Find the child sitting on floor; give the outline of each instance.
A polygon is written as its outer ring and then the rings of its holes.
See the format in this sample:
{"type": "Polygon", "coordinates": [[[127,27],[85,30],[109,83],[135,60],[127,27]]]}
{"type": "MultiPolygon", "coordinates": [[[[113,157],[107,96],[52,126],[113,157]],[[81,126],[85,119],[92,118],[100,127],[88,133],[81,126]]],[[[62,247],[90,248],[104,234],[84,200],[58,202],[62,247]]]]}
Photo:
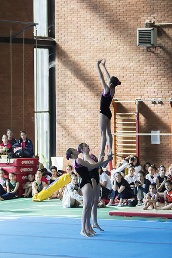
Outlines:
{"type": "Polygon", "coordinates": [[[156,203],[157,203],[159,198],[159,194],[156,189],[156,185],[157,184],[153,183],[149,185],[149,191],[146,195],[144,199],[144,205],[143,210],[147,210],[149,206],[150,207],[153,209],[156,209],[157,205],[156,207],[156,203]]]}
{"type": "Polygon", "coordinates": [[[165,210],[170,210],[172,207],[172,184],[171,180],[167,180],[165,183],[165,187],[166,189],[164,193],[165,206],[161,209],[165,210]]]}
{"type": "Polygon", "coordinates": [[[41,181],[42,177],[43,176],[39,173],[36,173],[35,176],[35,180],[32,184],[32,196],[34,196],[34,195],[39,193],[39,192],[43,190],[43,188],[47,186],[45,182],[41,181]]]}
{"type": "Polygon", "coordinates": [[[28,180],[23,186],[23,188],[25,191],[23,195],[25,198],[30,197],[32,197],[32,184],[34,181],[34,175],[30,173],[28,176],[28,180]]]}
{"type": "Polygon", "coordinates": [[[83,200],[83,196],[80,195],[80,188],[78,186],[78,180],[77,176],[73,173],[71,176],[71,182],[66,186],[62,201],[63,207],[66,208],[70,208],[77,207],[81,204],[83,200]]]}
{"type": "Polygon", "coordinates": [[[19,182],[15,181],[15,174],[11,172],[9,174],[9,182],[8,180],[6,184],[7,188],[7,192],[1,195],[0,200],[7,200],[19,197],[17,195],[17,191],[19,187],[19,182]]]}
{"type": "Polygon", "coordinates": [[[131,165],[128,169],[128,175],[125,176],[125,179],[129,184],[132,190],[134,189],[135,185],[135,181],[137,180],[137,176],[135,174],[135,168],[132,166],[131,165]]]}

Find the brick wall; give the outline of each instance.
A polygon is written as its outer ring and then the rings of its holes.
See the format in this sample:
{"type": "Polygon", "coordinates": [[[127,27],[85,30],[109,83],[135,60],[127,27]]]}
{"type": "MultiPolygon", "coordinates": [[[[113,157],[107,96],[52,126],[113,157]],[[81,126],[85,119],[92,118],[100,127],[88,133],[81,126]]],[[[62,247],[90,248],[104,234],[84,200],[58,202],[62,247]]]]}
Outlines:
{"type": "MultiPolygon", "coordinates": [[[[24,55],[25,64],[24,65],[24,100],[25,98],[24,107],[24,129],[23,126],[23,44],[12,44],[12,75],[13,79],[12,84],[12,127],[11,124],[11,80],[10,57],[10,44],[6,43],[0,43],[0,72],[0,94],[1,98],[0,107],[0,119],[1,123],[0,132],[0,136],[6,132],[7,128],[12,128],[15,138],[19,139],[20,135],[20,130],[26,130],[28,138],[32,139],[34,144],[34,69],[34,58],[33,54],[34,50],[34,46],[25,44],[24,49],[25,54],[24,55]]],[[[23,0],[12,0],[4,1],[0,0],[0,4],[1,8],[0,12],[1,16],[1,20],[6,20],[28,22],[33,21],[33,1],[26,0],[27,12],[23,0]]],[[[10,23],[0,23],[0,37],[10,37],[10,23]]],[[[23,25],[19,24],[12,24],[12,35],[15,35],[23,29],[23,25]]],[[[33,28],[29,28],[25,33],[25,38],[33,38],[33,28]]],[[[22,38],[23,34],[19,34],[18,38],[22,38]]]]}
{"type": "MultiPolygon", "coordinates": [[[[172,26],[163,26],[158,29],[158,44],[163,47],[147,52],[145,47],[137,47],[137,28],[145,28],[145,22],[150,16],[154,19],[156,23],[170,23],[172,20],[172,8],[170,0],[159,1],[155,0],[150,1],[146,0],[128,0],[124,1],[116,0],[76,0],[68,1],[64,0],[60,1],[56,1],[56,30],[57,52],[56,64],[57,106],[57,156],[65,156],[65,152],[68,147],[77,147],[80,142],[87,142],[90,146],[92,151],[98,155],[100,150],[100,135],[98,122],[100,97],[102,88],[96,68],[96,63],[99,58],[105,57],[107,60],[107,67],[111,75],[117,75],[123,84],[117,88],[115,97],[121,100],[134,100],[138,98],[146,99],[157,98],[167,99],[171,98],[172,78],[171,71],[172,65],[171,61],[172,53],[171,41],[172,33],[172,26]]],[[[170,103],[165,103],[162,105],[153,105],[149,102],[142,102],[140,109],[140,132],[150,132],[150,130],[159,130],[162,132],[170,132],[171,118],[170,103]]],[[[161,145],[150,145],[150,137],[140,137],[140,156],[142,165],[147,159],[158,166],[162,163],[167,166],[172,163],[170,147],[170,136],[161,137],[161,145]]],[[[112,131],[113,129],[113,119],[112,121],[112,131]]],[[[127,104],[123,103],[124,108],[127,104]]],[[[129,110],[130,106],[125,108],[129,110]]],[[[65,161],[64,166],[68,163],[65,161]]]]}

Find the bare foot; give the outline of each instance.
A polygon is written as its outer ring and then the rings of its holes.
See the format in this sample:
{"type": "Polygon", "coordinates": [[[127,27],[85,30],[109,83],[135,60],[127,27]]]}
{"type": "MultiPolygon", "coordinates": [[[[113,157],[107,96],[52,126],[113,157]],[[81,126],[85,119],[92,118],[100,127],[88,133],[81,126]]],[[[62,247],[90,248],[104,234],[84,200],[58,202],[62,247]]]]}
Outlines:
{"type": "Polygon", "coordinates": [[[86,232],[81,231],[80,234],[86,237],[93,237],[91,235],[86,232]]]}
{"type": "Polygon", "coordinates": [[[105,231],[101,228],[100,227],[97,223],[96,225],[93,225],[93,228],[96,228],[100,230],[101,231],[105,231]]]}
{"type": "Polygon", "coordinates": [[[147,210],[147,207],[143,207],[142,210],[147,210]]]}
{"type": "Polygon", "coordinates": [[[5,201],[4,200],[1,196],[0,199],[1,201],[5,201]]]}
{"type": "Polygon", "coordinates": [[[91,227],[90,229],[87,233],[91,234],[92,235],[96,235],[96,233],[91,227]]]}

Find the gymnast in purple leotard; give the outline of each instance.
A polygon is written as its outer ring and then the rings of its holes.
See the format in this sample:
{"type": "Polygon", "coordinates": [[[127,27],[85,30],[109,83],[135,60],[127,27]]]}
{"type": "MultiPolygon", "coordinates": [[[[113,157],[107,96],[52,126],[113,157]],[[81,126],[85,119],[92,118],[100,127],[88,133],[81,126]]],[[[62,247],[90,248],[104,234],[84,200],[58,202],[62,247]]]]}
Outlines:
{"type": "Polygon", "coordinates": [[[119,78],[112,76],[111,78],[105,66],[105,59],[102,59],[97,62],[97,67],[101,81],[104,91],[102,92],[100,104],[100,110],[99,123],[101,134],[101,150],[99,158],[99,161],[106,154],[104,154],[106,143],[107,140],[108,142],[108,156],[112,158],[112,137],[111,133],[110,122],[112,115],[110,109],[110,105],[112,101],[113,97],[115,93],[115,88],[116,86],[121,84],[121,82],[117,79],[119,78]],[[100,64],[102,64],[104,68],[105,74],[108,81],[106,85],[103,75],[103,74],[100,68],[100,64]]]}
{"type": "Polygon", "coordinates": [[[93,195],[93,191],[89,170],[92,170],[101,166],[107,166],[109,160],[107,160],[103,162],[99,162],[94,164],[90,164],[90,163],[80,158],[78,158],[79,153],[76,149],[72,148],[69,148],[66,152],[66,158],[68,159],[72,159],[73,161],[73,165],[75,168],[76,172],[80,175],[82,180],[81,185],[81,189],[83,196],[83,205],[82,220],[82,224],[81,235],[88,237],[91,237],[94,232],[92,228],[90,228],[90,222],[92,202],[93,195]]]}
{"type": "MultiPolygon", "coordinates": [[[[97,211],[98,201],[99,197],[100,189],[99,177],[98,168],[96,168],[94,169],[89,171],[89,172],[91,179],[93,190],[93,195],[92,210],[93,228],[97,228],[101,231],[103,231],[98,224],[97,219],[97,211]]],[[[92,153],[91,155],[89,154],[90,150],[89,146],[85,143],[81,143],[78,147],[78,151],[81,153],[83,153],[83,159],[88,162],[92,164],[96,164],[98,161],[98,160],[92,153]]]]}

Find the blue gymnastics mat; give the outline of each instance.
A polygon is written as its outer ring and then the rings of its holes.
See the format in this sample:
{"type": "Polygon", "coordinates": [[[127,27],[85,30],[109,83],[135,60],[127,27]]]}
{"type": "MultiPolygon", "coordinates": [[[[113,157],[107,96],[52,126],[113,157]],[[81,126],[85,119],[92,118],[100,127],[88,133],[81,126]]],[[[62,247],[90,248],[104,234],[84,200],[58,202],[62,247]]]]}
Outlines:
{"type": "Polygon", "coordinates": [[[115,258],[141,257],[161,258],[164,256],[167,258],[171,258],[172,238],[172,222],[168,221],[141,220],[110,220],[100,219],[98,224],[106,231],[102,232],[97,230],[97,235],[91,238],[87,238],[80,235],[81,223],[81,219],[77,218],[40,217],[24,216],[0,216],[0,257],[3,258],[33,258],[54,257],[77,258],[94,258],[98,257],[115,258]]]}

